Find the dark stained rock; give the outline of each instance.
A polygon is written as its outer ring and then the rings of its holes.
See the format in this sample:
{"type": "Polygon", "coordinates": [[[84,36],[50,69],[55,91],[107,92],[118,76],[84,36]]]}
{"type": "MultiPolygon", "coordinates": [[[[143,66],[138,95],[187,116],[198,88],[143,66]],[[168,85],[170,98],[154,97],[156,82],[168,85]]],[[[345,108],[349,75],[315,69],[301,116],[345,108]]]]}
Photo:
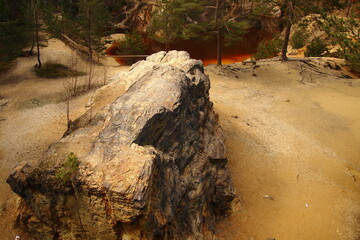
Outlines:
{"type": "Polygon", "coordinates": [[[204,71],[201,61],[190,59],[186,52],[172,51],[168,53],[160,52],[134,65],[128,73],[118,75],[116,81],[127,80],[130,86],[127,92],[112,103],[97,112],[90,122],[68,131],[66,136],[50,147],[36,165],[27,164],[16,167],[7,180],[11,187],[22,199],[18,210],[17,223],[38,239],[207,239],[214,231],[215,220],[227,211],[234,196],[232,184],[226,165],[227,161],[223,134],[209,99],[210,82],[204,71]],[[60,181],[59,175],[66,165],[66,160],[70,152],[74,152],[78,158],[79,166],[72,170],[65,181],[60,181]]]}

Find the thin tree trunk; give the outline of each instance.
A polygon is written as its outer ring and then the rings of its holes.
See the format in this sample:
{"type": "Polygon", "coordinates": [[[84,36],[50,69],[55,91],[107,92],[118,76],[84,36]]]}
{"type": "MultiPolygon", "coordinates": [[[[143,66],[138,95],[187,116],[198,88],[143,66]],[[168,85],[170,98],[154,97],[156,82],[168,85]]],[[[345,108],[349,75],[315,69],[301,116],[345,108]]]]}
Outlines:
{"type": "Polygon", "coordinates": [[[70,126],[71,121],[70,118],[70,104],[71,92],[69,89],[67,100],[66,107],[66,111],[67,123],[68,129],[70,126]]]}
{"type": "Polygon", "coordinates": [[[164,8],[165,14],[164,12],[165,16],[165,22],[166,26],[165,31],[165,51],[167,52],[169,49],[170,35],[170,31],[172,31],[172,29],[169,29],[169,11],[168,13],[169,7],[169,3],[167,0],[165,3],[165,10],[164,8]]]}
{"type": "Polygon", "coordinates": [[[293,17],[294,11],[294,6],[297,6],[296,5],[296,1],[292,2],[290,1],[286,1],[287,9],[287,25],[285,31],[285,35],[282,48],[281,55],[280,59],[283,61],[287,61],[288,60],[287,55],[287,51],[289,40],[291,29],[293,17]],[[294,5],[293,4],[294,2],[294,5]]]}
{"type": "MultiPolygon", "coordinates": [[[[78,79],[78,75],[76,73],[74,77],[73,92],[73,96],[76,96],[77,92],[78,79]]],[[[71,52],[74,54],[74,60],[73,62],[74,66],[74,70],[77,71],[78,71],[78,57],[76,52],[74,51],[71,52]]]]}
{"type": "Polygon", "coordinates": [[[37,67],[40,68],[41,68],[42,62],[41,64],[40,53],[40,48],[39,31],[38,14],[37,10],[37,6],[34,5],[34,9],[35,31],[36,38],[37,54],[37,58],[38,62],[37,67]]]}
{"type": "Polygon", "coordinates": [[[349,17],[351,8],[352,6],[352,2],[354,1],[350,0],[349,1],[349,5],[347,10],[346,17],[349,17]]]}
{"type": "Polygon", "coordinates": [[[217,65],[222,65],[222,52],[221,37],[221,30],[222,29],[218,28],[217,33],[217,65]]]}
{"type": "Polygon", "coordinates": [[[29,55],[30,53],[30,56],[33,56],[33,52],[35,45],[36,40],[33,40],[32,43],[30,51],[29,55]]]}
{"type": "Polygon", "coordinates": [[[288,60],[287,55],[287,50],[290,34],[291,29],[291,25],[292,25],[290,21],[289,21],[286,28],[285,33],[285,37],[283,43],[281,54],[281,59],[282,61],[286,61],[288,60]]]}
{"type": "Polygon", "coordinates": [[[88,90],[92,89],[91,88],[92,78],[93,67],[92,63],[92,59],[90,56],[89,63],[89,69],[88,84],[88,90]]]}
{"type": "Polygon", "coordinates": [[[90,11],[91,11],[89,8],[88,17],[88,37],[89,55],[89,68],[88,85],[88,90],[92,89],[91,88],[92,74],[92,49],[91,32],[91,15],[90,11]]]}
{"type": "Polygon", "coordinates": [[[217,32],[217,65],[222,65],[222,56],[221,39],[221,32],[219,20],[220,8],[220,0],[217,0],[216,3],[216,8],[215,17],[217,32]]]}
{"type": "Polygon", "coordinates": [[[104,75],[103,84],[106,85],[107,83],[107,70],[108,70],[106,66],[104,66],[104,75]]]}

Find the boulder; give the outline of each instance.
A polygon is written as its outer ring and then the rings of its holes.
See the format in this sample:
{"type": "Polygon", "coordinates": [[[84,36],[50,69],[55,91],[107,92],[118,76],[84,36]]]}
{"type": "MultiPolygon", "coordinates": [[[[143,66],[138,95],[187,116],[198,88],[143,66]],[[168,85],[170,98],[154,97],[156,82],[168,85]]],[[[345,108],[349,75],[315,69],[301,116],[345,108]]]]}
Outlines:
{"type": "MultiPolygon", "coordinates": [[[[233,187],[227,167],[226,150],[222,131],[218,124],[218,117],[213,110],[213,105],[209,98],[210,81],[203,68],[202,61],[192,60],[186,52],[172,51],[168,53],[161,52],[148,57],[146,61],[137,62],[121,79],[128,79],[130,86],[126,92],[112,103],[100,109],[97,113],[77,127],[73,127],[62,139],[50,146],[41,159],[35,164],[25,163],[15,168],[7,180],[13,191],[17,193],[21,199],[17,212],[17,224],[39,239],[208,239],[213,234],[216,219],[227,212],[234,197],[233,187]]],[[[82,119],[88,119],[85,113],[82,119]]]]}

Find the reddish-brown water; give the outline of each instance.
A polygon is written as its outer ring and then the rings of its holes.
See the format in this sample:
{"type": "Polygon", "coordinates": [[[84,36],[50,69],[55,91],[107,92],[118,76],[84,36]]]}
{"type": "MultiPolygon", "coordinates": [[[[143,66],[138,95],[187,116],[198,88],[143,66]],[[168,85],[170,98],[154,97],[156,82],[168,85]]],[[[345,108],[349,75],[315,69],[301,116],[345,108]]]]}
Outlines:
{"type": "MultiPolygon", "coordinates": [[[[108,56],[117,55],[118,55],[117,53],[117,49],[119,45],[119,43],[115,42],[114,42],[109,48],[105,50],[105,52],[108,56]]],[[[124,63],[124,59],[123,58],[115,57],[114,58],[116,61],[117,62],[121,65],[125,64],[124,63]]]]}
{"type": "MultiPolygon", "coordinates": [[[[251,57],[252,54],[232,54],[234,55],[229,54],[227,55],[223,55],[222,58],[222,63],[225,64],[230,64],[236,62],[241,62],[251,57]]],[[[212,64],[217,64],[217,60],[216,58],[212,58],[210,59],[200,59],[202,60],[204,65],[206,66],[212,64]]]]}
{"type": "MultiPolygon", "coordinates": [[[[169,50],[181,50],[186,51],[190,53],[191,58],[196,59],[202,60],[205,66],[217,63],[217,43],[215,39],[211,41],[187,40],[179,41],[169,47],[169,50]]],[[[245,36],[243,40],[236,42],[230,46],[225,46],[223,43],[222,50],[222,63],[227,64],[236,62],[240,62],[250,57],[256,50],[258,44],[260,40],[263,36],[257,33],[250,33],[245,36]]],[[[147,53],[149,54],[164,50],[164,46],[160,44],[149,39],[145,39],[144,42],[147,46],[147,53]]],[[[117,55],[116,50],[118,46],[118,43],[114,43],[111,47],[106,50],[106,54],[110,55],[117,55]]],[[[124,59],[116,57],[114,59],[120,64],[124,64],[124,59]]]]}

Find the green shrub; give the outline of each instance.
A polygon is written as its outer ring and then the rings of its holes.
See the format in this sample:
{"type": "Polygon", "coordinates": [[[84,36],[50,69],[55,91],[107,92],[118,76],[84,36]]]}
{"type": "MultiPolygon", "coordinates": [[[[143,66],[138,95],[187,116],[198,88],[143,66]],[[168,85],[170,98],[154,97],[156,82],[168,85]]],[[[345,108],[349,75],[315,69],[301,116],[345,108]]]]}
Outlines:
{"type": "Polygon", "coordinates": [[[322,39],[318,37],[317,36],[307,47],[307,49],[304,54],[305,54],[306,57],[321,57],[327,54],[328,50],[326,42],[322,39]]]}
{"type": "Polygon", "coordinates": [[[40,107],[51,103],[52,102],[50,97],[46,98],[44,97],[40,97],[38,98],[34,98],[30,100],[23,102],[19,105],[19,108],[32,109],[30,108],[40,107]]]}
{"type": "Polygon", "coordinates": [[[79,166],[79,162],[77,156],[72,152],[71,152],[68,157],[66,162],[57,170],[55,177],[63,184],[65,184],[72,180],[72,179],[77,171],[78,171],[79,166]]]}
{"type": "Polygon", "coordinates": [[[323,19],[322,26],[323,30],[330,36],[335,44],[339,44],[341,48],[338,51],[339,57],[344,57],[351,68],[354,72],[360,73],[360,24],[359,20],[351,17],[346,19],[341,17],[331,16],[322,15],[323,19]]]}
{"type": "Polygon", "coordinates": [[[8,70],[10,66],[9,62],[21,56],[24,48],[33,40],[29,36],[29,29],[26,23],[23,19],[15,20],[8,20],[5,16],[0,16],[0,17],[5,17],[0,23],[0,73],[8,70]]]}
{"type": "Polygon", "coordinates": [[[54,63],[46,63],[40,68],[35,67],[34,70],[37,75],[38,76],[44,78],[61,78],[77,76],[80,76],[87,75],[83,72],[73,70],[66,66],[62,64],[54,63]]]}
{"type": "Polygon", "coordinates": [[[269,41],[261,41],[258,46],[257,48],[257,52],[253,55],[256,60],[260,59],[271,58],[277,56],[280,50],[281,50],[281,46],[282,40],[277,36],[275,37],[269,41]]]}
{"type": "Polygon", "coordinates": [[[355,72],[360,73],[360,49],[357,49],[359,50],[355,52],[355,51],[350,54],[346,54],[345,57],[345,58],[349,64],[351,69],[355,72]]]}
{"type": "Polygon", "coordinates": [[[310,35],[309,31],[304,27],[301,27],[292,35],[291,40],[291,44],[294,49],[299,49],[305,46],[310,35]]]}
{"type": "MultiPolygon", "coordinates": [[[[141,35],[138,34],[134,32],[130,33],[126,33],[124,40],[120,40],[116,43],[118,43],[118,48],[116,52],[119,55],[141,55],[145,53],[146,47],[142,40],[141,35]]],[[[126,58],[124,62],[127,64],[130,64],[135,62],[139,59],[137,58],[126,58]]]]}

